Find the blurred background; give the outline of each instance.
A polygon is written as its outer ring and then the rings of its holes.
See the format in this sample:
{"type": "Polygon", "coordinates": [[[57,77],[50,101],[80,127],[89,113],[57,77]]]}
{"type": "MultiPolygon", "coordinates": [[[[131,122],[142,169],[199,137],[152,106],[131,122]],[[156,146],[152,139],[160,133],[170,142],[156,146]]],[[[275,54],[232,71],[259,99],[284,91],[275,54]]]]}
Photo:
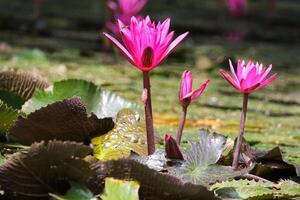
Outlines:
{"type": "MultiPolygon", "coordinates": [[[[242,97],[229,86],[218,74],[218,68],[228,69],[228,58],[235,60],[239,58],[256,60],[262,62],[266,65],[273,64],[274,72],[278,73],[278,79],[268,87],[252,95],[250,100],[246,139],[253,145],[263,148],[269,148],[279,145],[283,148],[289,160],[300,162],[300,81],[299,77],[300,65],[300,0],[248,0],[247,5],[228,5],[229,0],[149,0],[138,15],[144,16],[149,15],[152,19],[159,20],[171,17],[171,25],[177,34],[189,31],[190,35],[167,60],[163,65],[151,72],[155,118],[155,125],[162,135],[166,133],[175,133],[179,119],[180,107],[178,103],[178,86],[182,71],[186,69],[192,70],[194,74],[195,84],[199,85],[209,78],[211,82],[208,89],[197,102],[192,105],[189,111],[186,132],[183,139],[188,140],[196,137],[197,129],[201,127],[207,127],[234,138],[238,129],[242,97]]],[[[0,0],[0,69],[13,68],[39,74],[53,81],[69,78],[81,78],[92,81],[134,102],[139,102],[141,91],[141,72],[128,64],[112,46],[99,34],[106,29],[108,21],[114,22],[113,11],[107,7],[107,1],[101,0],[0,0]]]]}
{"type": "MultiPolygon", "coordinates": [[[[160,0],[159,2],[155,0],[149,0],[142,11],[142,15],[148,15],[157,20],[161,20],[171,16],[173,28],[180,32],[187,30],[191,32],[191,40],[198,42],[208,42],[226,39],[230,39],[234,40],[241,39],[251,42],[257,43],[262,42],[269,42],[289,44],[294,44],[300,40],[300,2],[297,0],[249,0],[244,16],[232,16],[225,0],[212,0],[208,1],[188,0],[160,0]]],[[[0,25],[1,33],[0,38],[16,45],[37,46],[51,50],[59,48],[77,47],[86,48],[92,50],[98,50],[102,47],[96,42],[101,40],[99,33],[103,28],[111,13],[107,7],[105,0],[6,0],[0,0],[0,25]],[[30,40],[30,36],[39,36],[46,40],[30,40]],[[54,39],[53,43],[48,41],[54,39]]]]}

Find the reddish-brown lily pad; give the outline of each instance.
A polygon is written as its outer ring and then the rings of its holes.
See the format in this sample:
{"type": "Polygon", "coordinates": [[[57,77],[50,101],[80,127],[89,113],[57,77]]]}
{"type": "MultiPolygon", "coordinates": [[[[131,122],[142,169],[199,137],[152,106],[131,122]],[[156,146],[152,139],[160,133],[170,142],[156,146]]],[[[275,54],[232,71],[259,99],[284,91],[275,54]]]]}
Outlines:
{"type": "Polygon", "coordinates": [[[111,177],[119,179],[132,180],[137,180],[140,184],[140,192],[139,190],[140,199],[147,200],[180,200],[184,199],[195,200],[203,199],[208,200],[219,199],[215,197],[213,192],[207,190],[207,188],[203,186],[190,183],[184,183],[178,179],[170,175],[158,172],[136,161],[128,159],[121,159],[119,160],[115,160],[104,162],[99,161],[91,165],[92,170],[96,172],[97,176],[94,180],[101,179],[104,181],[104,177],[111,177]]]}
{"type": "Polygon", "coordinates": [[[0,72],[0,88],[14,93],[24,98],[24,99],[28,99],[31,98],[34,93],[37,89],[44,89],[48,87],[49,87],[49,85],[47,81],[37,76],[35,76],[30,73],[23,73],[10,70],[11,71],[4,71],[0,72]]]}
{"type": "Polygon", "coordinates": [[[73,98],[53,103],[30,114],[26,117],[19,117],[14,125],[9,129],[9,137],[14,140],[24,145],[29,145],[35,142],[52,140],[54,139],[66,141],[70,141],[83,142],[89,139],[93,135],[99,135],[104,134],[111,130],[114,126],[113,118],[107,118],[99,119],[93,114],[89,117],[88,117],[85,106],[81,101],[79,97],[73,97],[73,98]]]}
{"type": "Polygon", "coordinates": [[[4,164],[0,166],[0,190],[3,190],[5,197],[0,196],[0,199],[36,199],[40,200],[49,199],[49,193],[54,193],[61,194],[66,192],[69,188],[69,182],[86,183],[89,178],[93,176],[93,172],[91,171],[87,162],[83,160],[84,157],[91,153],[91,149],[85,145],[73,142],[50,141],[46,144],[43,142],[34,144],[31,146],[26,154],[18,153],[13,154],[4,164]]]}

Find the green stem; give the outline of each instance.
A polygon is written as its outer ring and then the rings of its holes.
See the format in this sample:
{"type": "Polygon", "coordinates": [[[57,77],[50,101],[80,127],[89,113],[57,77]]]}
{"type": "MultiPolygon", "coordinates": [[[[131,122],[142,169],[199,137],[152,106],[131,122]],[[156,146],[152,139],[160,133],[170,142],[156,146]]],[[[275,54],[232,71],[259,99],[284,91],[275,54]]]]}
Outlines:
{"type": "Polygon", "coordinates": [[[244,94],[243,103],[242,111],[241,114],[240,127],[238,136],[234,152],[233,156],[233,160],[232,167],[236,170],[238,169],[238,165],[240,154],[241,147],[242,145],[244,132],[245,126],[246,121],[247,111],[248,102],[249,94],[244,94]]]}

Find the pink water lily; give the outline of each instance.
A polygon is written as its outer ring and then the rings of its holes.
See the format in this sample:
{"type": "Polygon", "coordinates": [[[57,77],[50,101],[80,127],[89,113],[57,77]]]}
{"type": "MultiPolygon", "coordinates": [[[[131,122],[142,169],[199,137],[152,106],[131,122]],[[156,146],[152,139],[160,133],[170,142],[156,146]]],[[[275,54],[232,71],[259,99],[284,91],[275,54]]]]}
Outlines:
{"type": "Polygon", "coordinates": [[[210,80],[206,80],[198,89],[194,90],[193,90],[192,86],[193,82],[192,72],[187,70],[183,72],[180,85],[179,96],[179,100],[182,105],[184,105],[188,104],[192,101],[198,98],[203,92],[207,86],[210,80]]]}
{"type": "Polygon", "coordinates": [[[119,35],[119,27],[117,21],[120,20],[126,25],[130,25],[130,20],[132,16],[136,16],[137,18],[141,18],[143,17],[139,14],[143,8],[144,8],[148,1],[148,0],[111,0],[107,1],[106,5],[109,9],[113,11],[113,13],[112,20],[106,22],[106,28],[110,31],[116,35],[119,35]]]}
{"type": "Polygon", "coordinates": [[[210,80],[206,80],[198,89],[194,90],[193,91],[192,85],[193,81],[192,72],[187,70],[185,70],[182,75],[180,86],[179,95],[179,100],[182,106],[182,113],[179,124],[176,137],[176,141],[179,145],[181,141],[182,136],[187,114],[187,109],[191,102],[199,97],[203,92],[209,83],[210,80]]]}
{"type": "Polygon", "coordinates": [[[129,25],[124,24],[121,20],[118,21],[119,25],[119,30],[123,44],[109,34],[103,33],[105,37],[109,39],[115,46],[119,48],[122,53],[127,59],[128,61],[143,72],[143,86],[144,88],[142,96],[142,100],[145,110],[145,118],[147,135],[148,155],[155,153],[154,133],[152,109],[150,79],[149,72],[159,65],[172,51],[187,35],[189,33],[185,33],[181,35],[173,41],[174,31],[169,33],[170,23],[170,18],[161,23],[159,22],[156,24],[150,20],[150,17],[140,20],[135,17],[132,17],[129,25]]]}
{"type": "Polygon", "coordinates": [[[241,115],[240,126],[236,143],[233,156],[233,161],[232,166],[234,169],[238,169],[239,160],[241,147],[242,147],[244,131],[245,130],[247,111],[248,101],[250,93],[252,93],[264,87],[276,79],[276,73],[269,77],[268,76],[272,69],[272,64],[267,68],[261,64],[250,61],[246,64],[244,60],[238,60],[237,71],[235,71],[231,61],[229,59],[231,73],[231,77],[228,73],[221,69],[220,72],[221,76],[231,84],[234,88],[243,93],[243,102],[241,115]]]}
{"type": "Polygon", "coordinates": [[[188,34],[187,32],[177,37],[173,42],[174,32],[175,31],[169,32],[170,24],[170,19],[166,19],[163,23],[158,22],[156,25],[155,22],[151,22],[150,17],[146,17],[145,19],[139,20],[135,17],[131,17],[131,21],[129,26],[127,26],[119,19],[119,28],[123,45],[116,39],[110,35],[104,32],[105,37],[112,41],[115,46],[118,47],[131,64],[143,71],[150,71],[157,67],[172,51],[188,34]]]}
{"type": "Polygon", "coordinates": [[[247,4],[248,4],[247,0],[226,0],[226,3],[230,11],[233,16],[241,16],[245,15],[247,8],[247,4]]]}
{"type": "Polygon", "coordinates": [[[220,73],[234,88],[243,93],[249,94],[254,92],[264,87],[276,79],[276,74],[271,75],[273,76],[268,77],[268,76],[272,69],[272,65],[271,65],[267,68],[262,66],[264,65],[263,64],[255,63],[251,61],[249,61],[246,65],[244,60],[238,60],[237,69],[237,71],[235,71],[232,63],[229,59],[230,68],[231,72],[231,76],[226,72],[224,70],[220,69],[220,73]]]}

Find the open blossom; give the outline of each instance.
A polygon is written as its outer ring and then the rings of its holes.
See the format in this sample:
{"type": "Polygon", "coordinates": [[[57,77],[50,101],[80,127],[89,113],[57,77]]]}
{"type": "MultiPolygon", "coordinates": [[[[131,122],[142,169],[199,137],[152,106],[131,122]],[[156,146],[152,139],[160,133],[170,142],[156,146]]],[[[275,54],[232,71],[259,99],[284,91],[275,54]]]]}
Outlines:
{"type": "Polygon", "coordinates": [[[159,65],[172,51],[188,34],[187,32],[177,37],[173,42],[174,32],[175,31],[169,32],[170,24],[170,19],[166,19],[163,23],[158,22],[156,25],[155,22],[151,22],[150,18],[146,17],[145,19],[139,20],[135,17],[131,17],[130,25],[126,25],[119,19],[119,28],[123,45],[116,39],[110,35],[106,33],[103,34],[114,43],[114,45],[120,49],[123,54],[128,60],[129,62],[138,68],[143,71],[150,71],[159,65]]]}
{"type": "Polygon", "coordinates": [[[223,77],[225,79],[235,88],[241,92],[245,94],[249,94],[254,92],[264,87],[276,79],[276,74],[271,75],[273,76],[268,77],[268,76],[271,71],[272,67],[272,65],[271,65],[267,68],[262,66],[264,65],[263,64],[255,63],[251,61],[249,61],[246,65],[244,60],[238,60],[237,69],[236,73],[235,71],[231,61],[229,59],[231,74],[231,76],[226,72],[224,70],[220,69],[220,73],[223,77]]]}
{"type": "Polygon", "coordinates": [[[132,16],[136,16],[138,19],[143,18],[139,14],[141,11],[145,6],[148,1],[149,0],[121,0],[113,1],[115,0],[111,0],[107,1],[106,6],[113,11],[113,13],[112,20],[106,22],[106,27],[113,33],[117,35],[119,34],[119,27],[117,21],[117,20],[121,20],[125,25],[129,25],[130,24],[130,20],[132,16]]]}
{"type": "Polygon", "coordinates": [[[233,16],[241,16],[245,15],[247,8],[247,0],[226,0],[226,3],[230,11],[233,16]]]}
{"type": "Polygon", "coordinates": [[[179,100],[183,106],[185,106],[189,105],[192,100],[194,100],[200,96],[203,92],[207,86],[209,82],[209,80],[208,80],[197,89],[193,91],[192,84],[193,80],[191,71],[186,70],[186,71],[183,72],[180,85],[179,98],[179,100]]]}

